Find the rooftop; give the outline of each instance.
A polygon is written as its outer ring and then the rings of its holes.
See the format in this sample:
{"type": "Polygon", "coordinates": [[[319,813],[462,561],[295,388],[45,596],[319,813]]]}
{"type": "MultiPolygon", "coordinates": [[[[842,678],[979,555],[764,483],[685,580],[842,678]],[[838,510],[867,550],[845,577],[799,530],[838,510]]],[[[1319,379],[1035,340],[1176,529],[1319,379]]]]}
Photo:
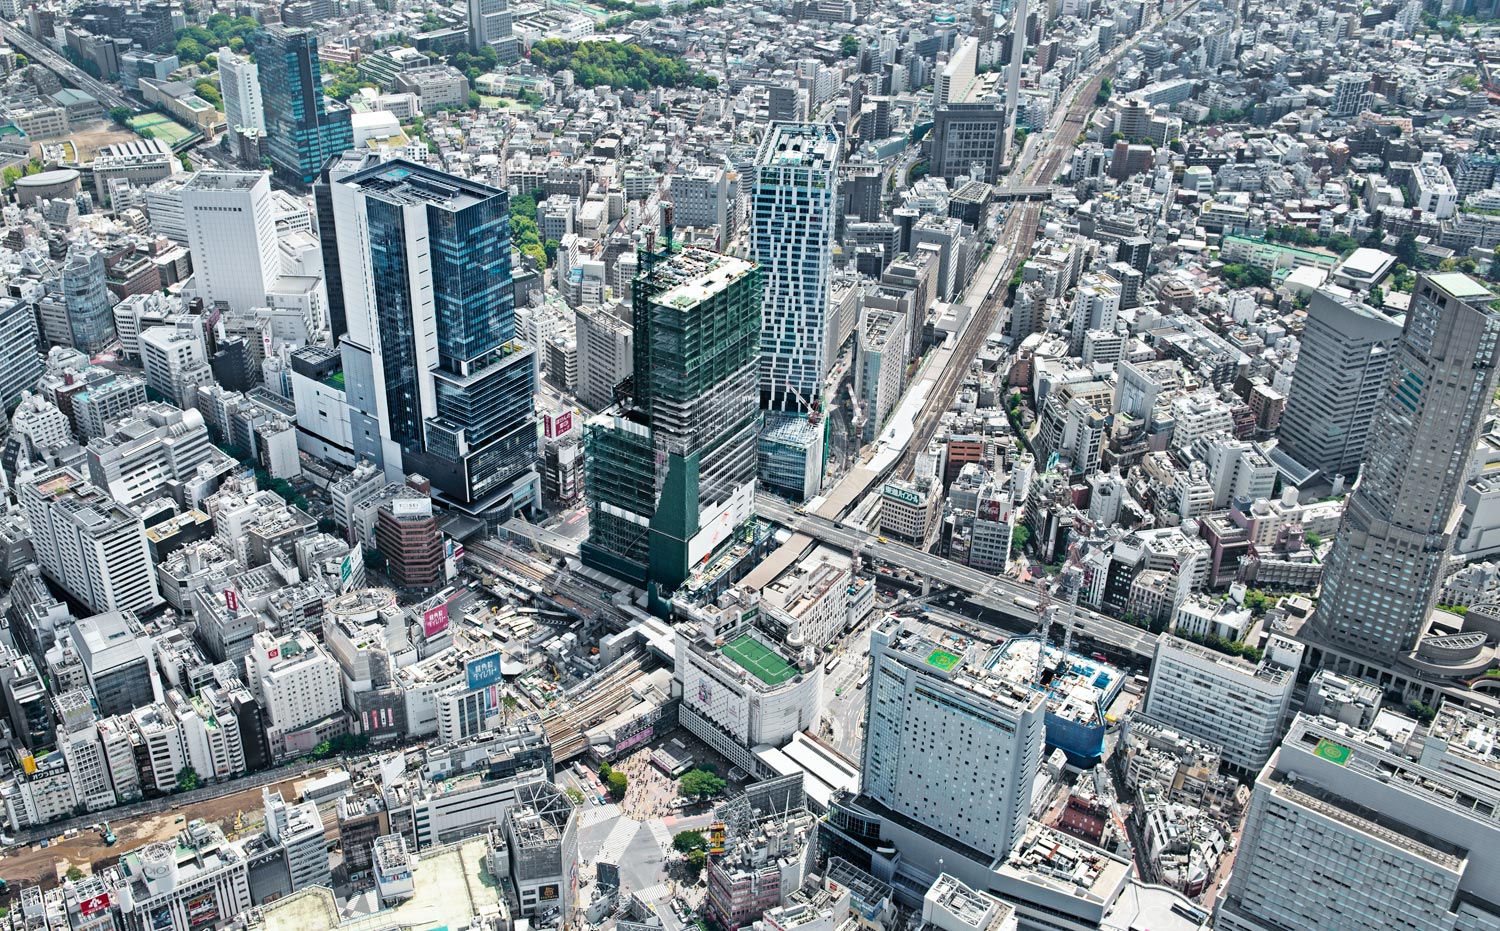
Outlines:
{"type": "Polygon", "coordinates": [[[1428,276],[1428,280],[1435,286],[1450,296],[1463,300],[1480,300],[1494,296],[1488,287],[1465,274],[1460,272],[1445,272],[1428,276]]]}
{"type": "Polygon", "coordinates": [[[777,686],[799,674],[797,670],[772,649],[759,641],[755,636],[747,632],[722,647],[723,656],[753,675],[767,686],[777,686]]]}
{"type": "Polygon", "coordinates": [[[832,169],[836,166],[839,141],[836,131],[831,125],[804,123],[775,123],[761,148],[758,164],[768,167],[798,167],[812,169],[832,169]]]}
{"type": "Polygon", "coordinates": [[[482,836],[419,854],[413,873],[414,895],[391,908],[342,920],[328,890],[319,888],[303,890],[264,906],[249,924],[257,931],[375,931],[397,927],[410,931],[432,931],[467,928],[475,924],[478,917],[505,913],[498,880],[490,875],[485,864],[486,839],[482,836]]]}

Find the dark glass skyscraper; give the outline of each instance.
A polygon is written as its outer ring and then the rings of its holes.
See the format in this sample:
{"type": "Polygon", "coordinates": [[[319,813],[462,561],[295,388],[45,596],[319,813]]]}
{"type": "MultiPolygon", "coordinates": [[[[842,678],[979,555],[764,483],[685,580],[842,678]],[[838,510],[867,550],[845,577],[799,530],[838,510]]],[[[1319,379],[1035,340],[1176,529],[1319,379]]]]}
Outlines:
{"type": "Polygon", "coordinates": [[[1318,641],[1387,664],[1414,649],[1435,604],[1455,526],[1454,511],[1495,386],[1497,345],[1500,341],[1500,312],[1492,307],[1497,295],[1461,272],[1419,276],[1391,370],[1391,381],[1370,428],[1365,463],[1327,560],[1314,628],[1318,641]]]}
{"type": "Polygon", "coordinates": [[[503,191],[399,159],[331,179],[329,192],[336,234],[347,330],[341,342],[355,453],[380,463],[393,480],[415,471],[429,477],[442,499],[471,512],[509,514],[532,505],[537,495],[537,439],[533,403],[537,375],[535,350],[516,341],[508,197],[503,191]]]}
{"type": "Polygon", "coordinates": [[[585,429],[585,478],[591,505],[589,537],[581,549],[585,563],[652,587],[664,597],[677,589],[696,565],[726,541],[753,513],[756,470],[756,444],[760,422],[758,383],[762,287],[759,267],[749,261],[697,248],[669,249],[643,252],[633,287],[634,370],[631,397],[589,421],[585,429]]]}
{"type": "Polygon", "coordinates": [[[313,183],[326,160],[352,147],[351,112],[341,104],[327,98],[322,89],[317,33],[273,24],[258,32],[256,54],[269,150],[274,173],[284,183],[302,189],[313,183]]]}

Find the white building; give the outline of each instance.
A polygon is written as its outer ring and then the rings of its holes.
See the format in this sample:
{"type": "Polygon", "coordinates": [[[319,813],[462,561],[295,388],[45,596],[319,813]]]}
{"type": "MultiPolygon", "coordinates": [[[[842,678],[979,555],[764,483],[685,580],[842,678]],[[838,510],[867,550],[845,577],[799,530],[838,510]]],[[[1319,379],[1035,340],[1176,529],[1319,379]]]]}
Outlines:
{"type": "Polygon", "coordinates": [[[1222,747],[1224,763],[1251,772],[1264,765],[1275,749],[1277,736],[1288,709],[1303,651],[1302,645],[1279,635],[1272,636],[1263,660],[1258,664],[1203,647],[1165,633],[1159,638],[1144,706],[1144,714],[1191,737],[1222,747]]]}
{"type": "Polygon", "coordinates": [[[214,384],[207,360],[203,337],[198,321],[185,319],[175,325],[153,327],[142,332],[139,339],[147,386],[178,407],[185,409],[196,408],[197,386],[214,384]]]}
{"type": "Polygon", "coordinates": [[[1463,752],[1485,777],[1483,788],[1436,769],[1409,755],[1410,746],[1422,740],[1418,724],[1393,712],[1382,712],[1368,731],[1318,717],[1298,716],[1274,757],[1257,777],[1233,871],[1217,905],[1214,926],[1225,931],[1276,931],[1287,928],[1318,928],[1327,931],[1389,931],[1418,928],[1428,931],[1453,931],[1500,926],[1500,794],[1494,789],[1497,764],[1492,744],[1469,747],[1463,752]]]}
{"type": "Polygon", "coordinates": [[[1005,859],[1021,838],[1030,808],[1032,783],[1041,765],[1045,731],[1045,700],[1042,693],[981,677],[976,647],[957,652],[904,627],[898,618],[886,617],[872,630],[862,788],[866,796],[946,837],[995,858],[1005,859]]]}
{"type": "Polygon", "coordinates": [[[756,595],[731,589],[714,605],[703,606],[674,603],[674,607],[697,625],[681,625],[676,629],[674,677],[682,697],[681,715],[684,726],[748,772],[760,772],[761,765],[749,750],[762,745],[782,747],[798,732],[817,725],[822,709],[822,667],[810,648],[793,655],[761,631],[744,624],[744,617],[760,604],[756,595]],[[750,663],[745,656],[764,653],[759,662],[750,663]]]}
{"type": "MultiPolygon", "coordinates": [[[[339,714],[343,708],[339,665],[308,632],[303,631],[290,638],[279,639],[270,632],[263,631],[255,634],[253,647],[245,659],[248,684],[268,719],[267,735],[273,754],[278,757],[303,748],[288,741],[289,735],[339,714]]],[[[304,749],[310,749],[317,741],[313,741],[304,749]]]]}
{"type": "Polygon", "coordinates": [[[1441,153],[1424,153],[1421,160],[1412,169],[1413,206],[1421,210],[1423,214],[1439,220],[1450,218],[1457,212],[1458,192],[1447,168],[1443,166],[1441,153]]]}
{"type": "Polygon", "coordinates": [[[184,214],[194,266],[193,289],[210,306],[221,302],[233,310],[247,310],[265,305],[267,291],[272,289],[280,272],[280,252],[277,244],[276,207],[272,199],[268,172],[199,171],[184,187],[182,193],[184,214]]]}
{"type": "Polygon", "coordinates": [[[142,520],[136,513],[118,504],[71,469],[60,469],[40,474],[20,487],[17,495],[31,530],[31,540],[42,572],[95,612],[148,611],[161,602],[142,520]]]}
{"type": "Polygon", "coordinates": [[[216,53],[227,126],[231,131],[243,128],[265,132],[264,112],[259,83],[258,66],[247,56],[236,55],[231,49],[221,47],[216,53]]]}

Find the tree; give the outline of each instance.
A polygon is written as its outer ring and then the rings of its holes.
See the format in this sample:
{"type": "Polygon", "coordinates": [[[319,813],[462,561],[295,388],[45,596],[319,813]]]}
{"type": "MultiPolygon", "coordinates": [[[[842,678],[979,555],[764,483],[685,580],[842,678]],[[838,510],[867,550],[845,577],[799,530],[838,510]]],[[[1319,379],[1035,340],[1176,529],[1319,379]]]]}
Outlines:
{"type": "Polygon", "coordinates": [[[176,777],[177,789],[184,792],[196,789],[200,786],[201,780],[195,769],[190,766],[185,766],[177,772],[176,777]]]}
{"type": "Polygon", "coordinates": [[[1317,532],[1309,530],[1305,533],[1304,538],[1305,543],[1311,548],[1315,549],[1322,544],[1323,540],[1322,536],[1317,532]]]}
{"type": "Polygon", "coordinates": [[[696,879],[707,865],[708,859],[706,851],[702,850],[693,850],[688,853],[685,858],[685,865],[692,877],[696,879]]]}
{"type": "Polygon", "coordinates": [[[1378,286],[1373,286],[1369,293],[1369,305],[1379,308],[1384,305],[1384,289],[1378,286]]]}
{"type": "Polygon", "coordinates": [[[840,41],[840,49],[841,57],[846,58],[851,58],[856,56],[860,49],[860,41],[858,37],[851,33],[843,36],[840,41]]]}
{"type": "Polygon", "coordinates": [[[1472,74],[1465,74],[1459,78],[1459,84],[1462,89],[1472,92],[1479,89],[1480,83],[1477,77],[1472,74]]]}
{"type": "Polygon", "coordinates": [[[565,790],[567,795],[575,806],[581,806],[584,801],[584,795],[580,790],[572,786],[568,786],[565,790]]]}
{"type": "Polygon", "coordinates": [[[71,881],[76,882],[82,880],[85,875],[81,869],[76,865],[70,865],[65,874],[65,878],[71,881]]]}
{"type": "Polygon", "coordinates": [[[551,267],[555,262],[557,252],[560,247],[560,243],[554,239],[547,239],[543,244],[546,264],[551,267]]]}
{"type": "Polygon", "coordinates": [[[680,853],[687,854],[694,850],[701,850],[706,848],[706,839],[700,830],[685,830],[674,835],[672,843],[674,849],[680,853]]]}
{"type": "Polygon", "coordinates": [[[505,723],[509,723],[513,714],[519,707],[519,701],[512,695],[507,694],[501,698],[501,706],[502,718],[505,723]]]}
{"type": "Polygon", "coordinates": [[[685,773],[679,780],[679,788],[684,796],[701,800],[709,798],[722,792],[727,785],[726,781],[712,772],[702,768],[698,768],[685,773]]]}
{"type": "Polygon", "coordinates": [[[1100,85],[1095,98],[1096,105],[1102,105],[1108,102],[1112,95],[1112,82],[1110,78],[1106,76],[1101,79],[1100,85]]]}
{"type": "Polygon", "coordinates": [[[611,770],[605,781],[610,797],[617,802],[625,797],[628,787],[628,777],[622,772],[611,770]]]}
{"type": "Polygon", "coordinates": [[[1247,592],[1243,603],[1245,607],[1249,608],[1253,616],[1258,617],[1264,614],[1270,605],[1270,599],[1264,592],[1257,590],[1251,590],[1247,592]]]}
{"type": "Polygon", "coordinates": [[[126,124],[132,115],[129,108],[122,106],[117,106],[109,109],[108,114],[111,119],[122,125],[126,124]]]}
{"type": "Polygon", "coordinates": [[[1031,531],[1025,525],[1017,524],[1013,527],[1011,537],[1013,550],[1024,550],[1028,544],[1032,536],[1031,531]]]}
{"type": "Polygon", "coordinates": [[[13,166],[9,166],[0,171],[0,181],[6,189],[12,187],[17,180],[22,176],[21,170],[13,166]]]}

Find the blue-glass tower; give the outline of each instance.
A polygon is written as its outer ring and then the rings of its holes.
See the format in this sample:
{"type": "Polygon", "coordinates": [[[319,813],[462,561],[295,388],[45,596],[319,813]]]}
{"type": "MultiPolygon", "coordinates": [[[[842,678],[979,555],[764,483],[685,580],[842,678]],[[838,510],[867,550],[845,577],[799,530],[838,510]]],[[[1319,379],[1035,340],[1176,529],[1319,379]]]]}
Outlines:
{"type": "Polygon", "coordinates": [[[476,513],[508,515],[535,503],[537,439],[533,402],[537,376],[536,352],[516,339],[508,198],[504,191],[401,160],[374,165],[331,182],[330,190],[347,325],[342,347],[355,454],[380,462],[391,479],[416,471],[431,479],[437,494],[451,504],[476,513]]]}
{"type": "Polygon", "coordinates": [[[302,189],[313,183],[326,160],[352,147],[353,140],[350,110],[323,95],[317,34],[309,30],[273,25],[264,27],[257,35],[256,53],[268,144],[273,171],[282,183],[302,189]]]}

